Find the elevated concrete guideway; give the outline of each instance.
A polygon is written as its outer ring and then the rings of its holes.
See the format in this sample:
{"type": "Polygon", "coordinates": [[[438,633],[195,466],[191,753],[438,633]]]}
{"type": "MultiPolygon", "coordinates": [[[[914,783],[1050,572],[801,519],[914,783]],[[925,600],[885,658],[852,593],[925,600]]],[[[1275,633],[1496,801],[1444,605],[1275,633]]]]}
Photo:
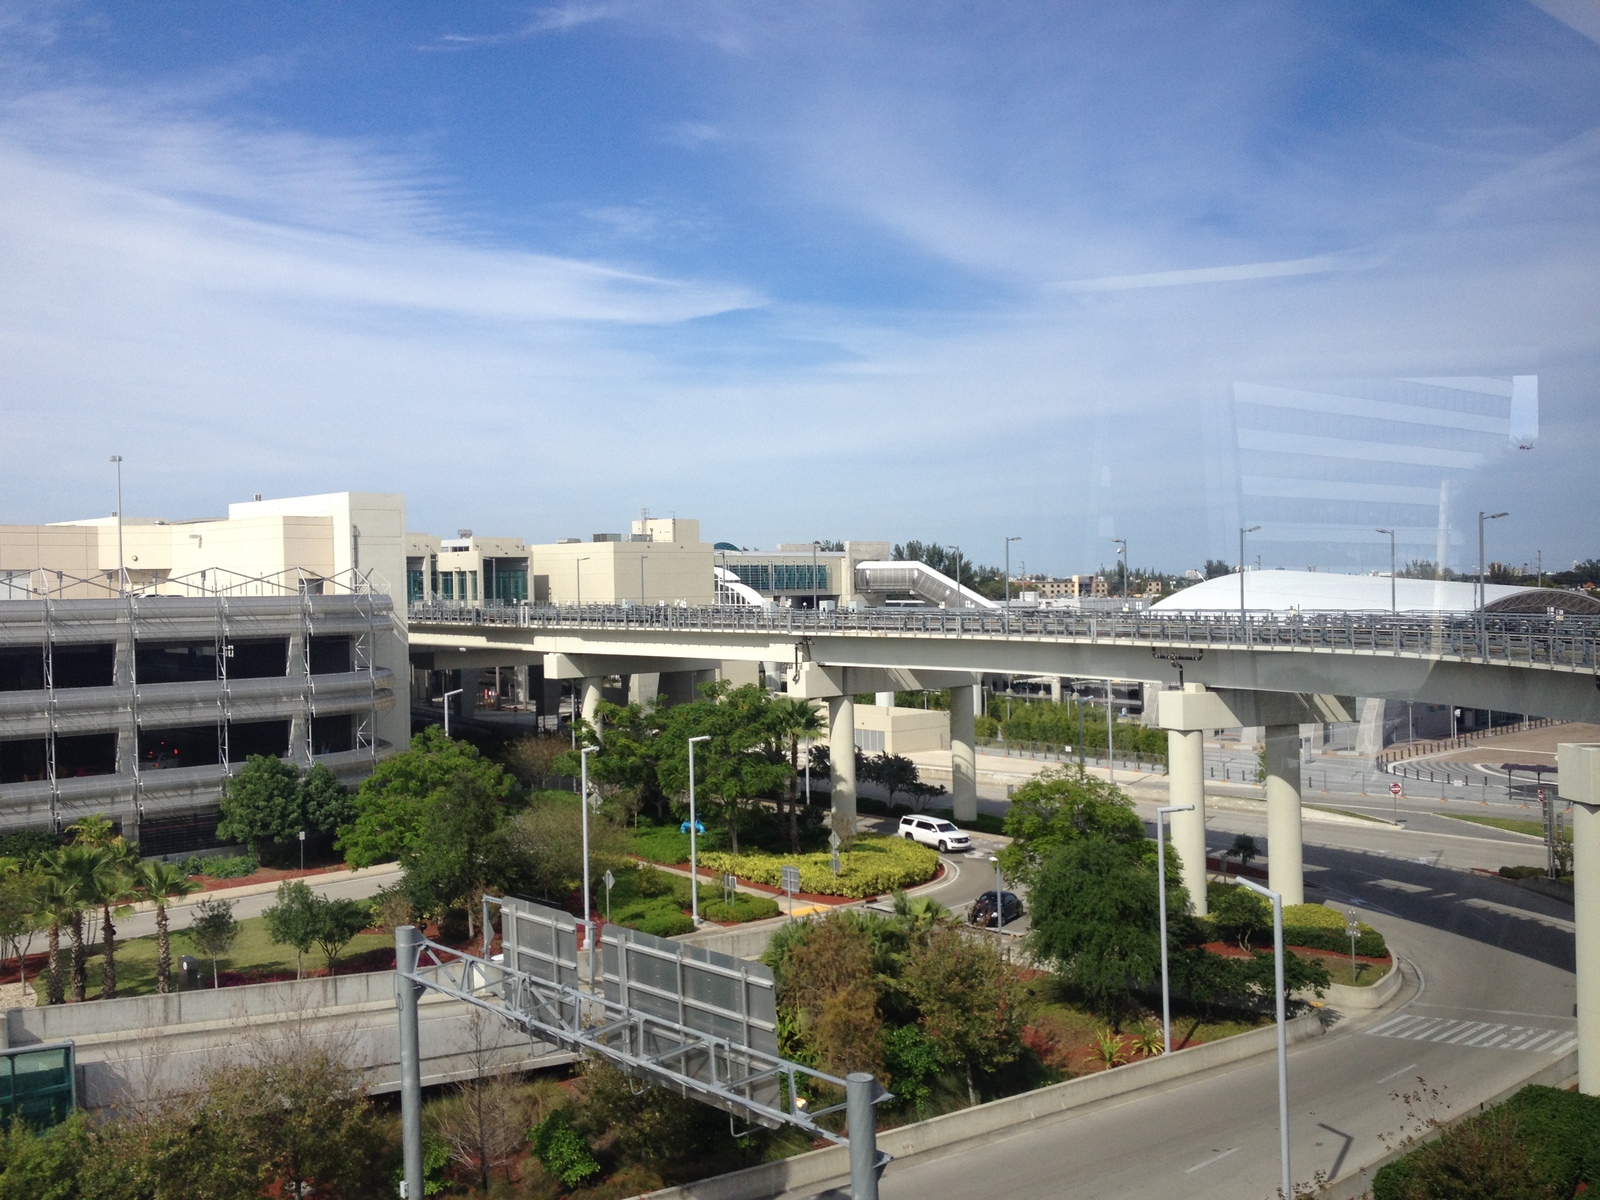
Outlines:
{"type": "Polygon", "coordinates": [[[1178,681],[1242,690],[1371,697],[1459,705],[1600,723],[1600,619],[1482,615],[1435,617],[1359,613],[1305,617],[1160,613],[1094,615],[1071,612],[961,612],[945,610],[876,610],[814,613],[803,609],[558,606],[495,607],[412,606],[410,644],[433,651],[441,663],[488,664],[559,653],[577,660],[591,655],[658,671],[662,658],[691,662],[737,660],[894,670],[1047,675],[1178,681]]]}

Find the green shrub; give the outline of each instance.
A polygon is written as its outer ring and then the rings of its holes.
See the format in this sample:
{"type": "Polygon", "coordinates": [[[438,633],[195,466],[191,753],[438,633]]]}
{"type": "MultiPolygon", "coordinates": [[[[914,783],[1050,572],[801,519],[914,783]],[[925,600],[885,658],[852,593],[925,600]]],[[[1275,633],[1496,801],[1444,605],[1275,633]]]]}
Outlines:
{"type": "Polygon", "coordinates": [[[253,874],[258,866],[255,859],[247,855],[231,856],[190,857],[183,864],[183,870],[188,876],[202,875],[217,879],[241,878],[253,874]]]}
{"type": "MultiPolygon", "coordinates": [[[[1349,953],[1350,940],[1346,930],[1347,922],[1345,913],[1322,904],[1309,904],[1286,906],[1284,912],[1285,944],[1306,948],[1349,953]]],[[[1382,935],[1364,923],[1358,923],[1357,954],[1368,957],[1388,957],[1389,951],[1382,935]]]]}
{"type": "Polygon", "coordinates": [[[569,1188],[579,1186],[598,1175],[601,1169],[583,1137],[572,1127],[569,1113],[564,1109],[559,1109],[548,1116],[533,1129],[531,1138],[535,1155],[549,1173],[569,1188]]]}
{"type": "Polygon", "coordinates": [[[654,866],[647,865],[640,868],[637,875],[636,888],[638,895],[651,898],[668,896],[673,894],[676,879],[654,866]]]}
{"type": "Polygon", "coordinates": [[[701,904],[701,913],[704,918],[718,922],[745,922],[771,918],[781,914],[780,904],[770,898],[738,893],[732,904],[720,899],[701,904]]]}
{"type": "Polygon", "coordinates": [[[692,917],[679,910],[656,909],[639,918],[628,921],[628,926],[644,933],[663,938],[667,938],[694,931],[695,926],[692,917]]]}
{"type": "Polygon", "coordinates": [[[1533,866],[1503,866],[1497,871],[1500,876],[1514,880],[1539,877],[1546,875],[1546,869],[1533,866]]]}
{"type": "Polygon", "coordinates": [[[930,848],[899,837],[859,836],[850,852],[840,852],[841,870],[837,879],[832,872],[828,852],[799,855],[778,855],[760,851],[746,852],[736,856],[726,852],[702,855],[700,864],[714,871],[732,873],[749,880],[771,886],[780,886],[782,866],[791,865],[800,867],[800,891],[814,894],[847,896],[857,898],[885,894],[930,880],[938,869],[938,854],[930,848]]]}

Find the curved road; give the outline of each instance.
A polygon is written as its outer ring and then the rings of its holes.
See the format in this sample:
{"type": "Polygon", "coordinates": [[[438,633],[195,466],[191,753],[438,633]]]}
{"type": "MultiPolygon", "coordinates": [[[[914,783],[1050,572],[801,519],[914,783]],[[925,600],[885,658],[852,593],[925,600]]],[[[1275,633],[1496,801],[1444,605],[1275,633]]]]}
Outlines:
{"type": "MultiPolygon", "coordinates": [[[[1406,1124],[1406,1107],[1394,1094],[1426,1085],[1441,1095],[1429,1111],[1441,1116],[1470,1106],[1516,1084],[1569,1051],[1574,1043],[1571,908],[1469,871],[1469,867],[1540,858],[1543,848],[1524,839],[1411,831],[1363,822],[1307,822],[1305,834],[1309,895],[1362,909],[1363,918],[1383,932],[1405,964],[1406,985],[1398,999],[1382,1012],[1339,1018],[1327,1035],[1290,1049],[1291,1140],[1295,1179],[1307,1182],[1319,1170],[1332,1178],[1386,1154],[1383,1138],[1406,1124]]],[[[880,1186],[884,1200],[968,1200],[977,1193],[1017,1200],[1164,1195],[1234,1200],[1274,1195],[1278,1178],[1275,1057],[1270,1054],[1113,1102],[1016,1127],[1011,1133],[890,1164],[880,1186]]],[[[1212,810],[1208,820],[1211,845],[1220,849],[1238,832],[1264,834],[1264,822],[1255,813],[1212,810]]]]}

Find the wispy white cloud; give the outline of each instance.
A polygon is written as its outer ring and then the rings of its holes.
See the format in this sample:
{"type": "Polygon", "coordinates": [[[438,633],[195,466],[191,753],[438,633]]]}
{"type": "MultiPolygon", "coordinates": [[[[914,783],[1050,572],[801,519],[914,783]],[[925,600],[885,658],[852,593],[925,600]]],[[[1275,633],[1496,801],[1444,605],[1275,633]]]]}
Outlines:
{"type": "Polygon", "coordinates": [[[1324,255],[1309,258],[1146,273],[1047,283],[1045,287],[1070,292],[1097,292],[1249,281],[1363,269],[1377,264],[1377,259],[1337,255],[1324,255]]]}

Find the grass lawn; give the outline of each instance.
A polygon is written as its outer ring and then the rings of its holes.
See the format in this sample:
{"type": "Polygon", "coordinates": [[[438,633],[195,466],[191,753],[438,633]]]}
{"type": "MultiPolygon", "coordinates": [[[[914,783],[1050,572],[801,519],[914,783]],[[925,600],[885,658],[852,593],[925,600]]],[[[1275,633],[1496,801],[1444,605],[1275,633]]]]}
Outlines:
{"type": "MultiPolygon", "coordinates": [[[[1543,838],[1546,831],[1542,822],[1537,821],[1453,813],[1441,813],[1450,818],[1512,832],[1543,838]]],[[[1570,827],[1566,827],[1561,830],[1562,838],[1570,841],[1572,836],[1570,827]]]]}
{"type": "MultiPolygon", "coordinates": [[[[222,985],[262,982],[295,977],[296,953],[292,947],[275,945],[268,938],[264,917],[239,920],[239,934],[230,955],[218,961],[222,985]]],[[[116,956],[119,997],[155,994],[157,945],[154,935],[118,942],[116,956]]],[[[387,933],[365,932],[356,936],[339,957],[338,968],[340,974],[392,967],[393,936],[387,933]]],[[[100,943],[96,942],[89,950],[87,995],[92,999],[100,996],[102,980],[100,943]]],[[[172,935],[173,985],[178,987],[178,958],[185,953],[199,957],[189,939],[180,934],[172,935]]],[[[305,958],[306,976],[326,974],[326,959],[315,947],[305,958]]],[[[42,1006],[45,998],[45,980],[42,974],[32,982],[42,1006]]],[[[203,986],[212,986],[210,962],[202,959],[203,986]]],[[[63,976],[69,972],[68,953],[63,949],[63,976]]]]}
{"type": "Polygon", "coordinates": [[[1303,950],[1297,950],[1302,957],[1315,957],[1327,968],[1332,983],[1350,986],[1364,987],[1373,985],[1386,975],[1392,965],[1388,963],[1379,963],[1357,958],[1353,976],[1349,956],[1319,953],[1303,950]]]}

